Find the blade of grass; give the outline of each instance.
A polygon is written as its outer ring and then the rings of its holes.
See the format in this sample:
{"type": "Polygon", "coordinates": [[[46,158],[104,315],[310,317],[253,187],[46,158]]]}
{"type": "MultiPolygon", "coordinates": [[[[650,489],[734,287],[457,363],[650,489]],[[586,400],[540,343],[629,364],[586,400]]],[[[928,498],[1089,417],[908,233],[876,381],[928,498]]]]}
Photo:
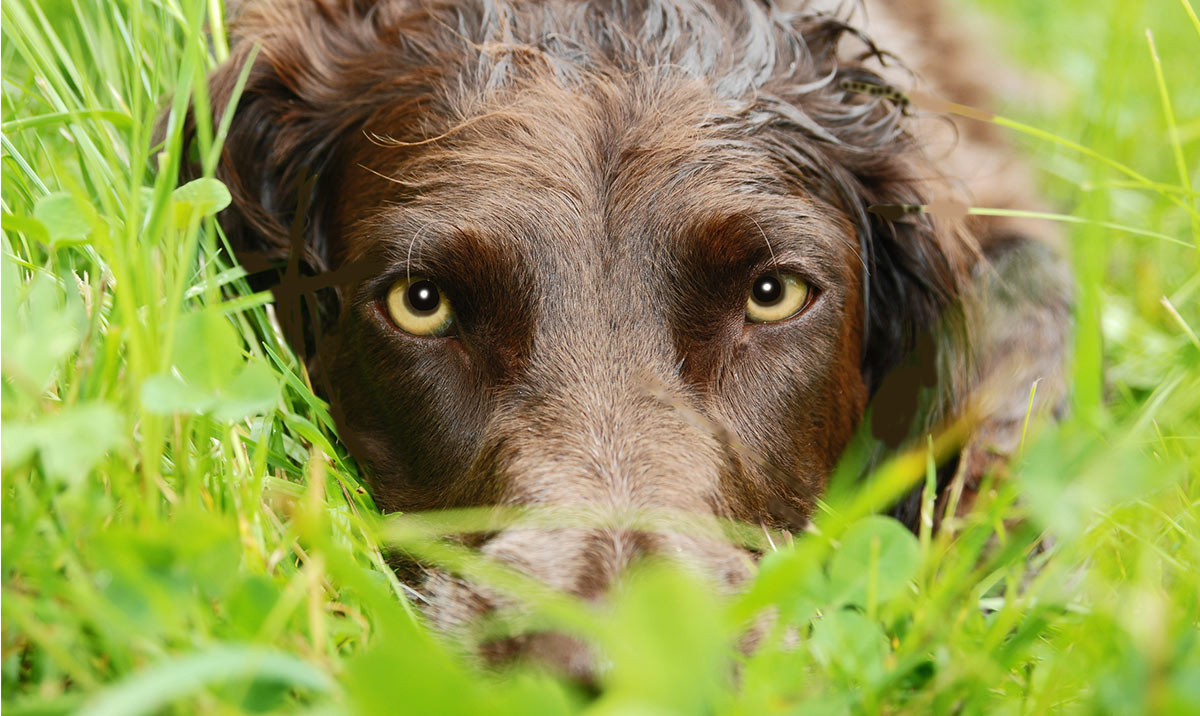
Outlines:
{"type": "Polygon", "coordinates": [[[193,655],[168,662],[136,675],[104,691],[79,711],[79,716],[132,716],[156,712],[210,684],[222,681],[239,681],[252,678],[270,679],[303,690],[333,696],[339,694],[340,688],[327,674],[307,663],[288,654],[255,646],[220,645],[193,655]]]}
{"type": "Polygon", "coordinates": [[[1094,220],[1073,215],[1045,212],[979,207],[970,207],[967,211],[969,215],[1014,217],[1040,219],[1065,223],[1078,224],[1106,228],[1156,239],[1189,248],[1198,248],[1191,244],[1169,235],[1111,222],[1094,220]]]}
{"type": "MultiPolygon", "coordinates": [[[[1145,34],[1153,67],[1160,100],[1167,127],[1168,136],[1182,188],[1189,195],[1192,189],[1182,146],[1169,93],[1163,74],[1163,69],[1152,31],[1147,27],[1145,34]]],[[[1196,246],[1200,249],[1200,217],[1193,211],[1191,222],[1193,237],[1196,246]]]]}

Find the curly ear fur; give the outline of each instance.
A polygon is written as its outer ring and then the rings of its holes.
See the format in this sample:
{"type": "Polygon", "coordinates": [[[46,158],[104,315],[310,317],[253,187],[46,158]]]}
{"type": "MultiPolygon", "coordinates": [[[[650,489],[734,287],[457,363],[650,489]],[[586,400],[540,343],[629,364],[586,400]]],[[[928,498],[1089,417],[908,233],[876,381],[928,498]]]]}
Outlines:
{"type": "MultiPolygon", "coordinates": [[[[219,218],[238,260],[249,270],[254,288],[275,290],[286,335],[303,357],[313,356],[319,332],[337,313],[340,300],[336,278],[320,280],[303,290],[297,278],[326,275],[339,264],[332,211],[340,197],[339,186],[352,145],[363,141],[364,126],[383,108],[393,109],[428,96],[434,75],[404,54],[409,50],[421,55],[420,43],[406,43],[396,26],[403,4],[362,0],[255,0],[229,4],[232,57],[209,78],[213,116],[221,117],[234,99],[239,76],[251,63],[215,173],[229,188],[233,201],[219,218]],[[405,67],[417,67],[416,73],[404,73],[405,67]]],[[[186,143],[194,139],[195,121],[189,117],[184,129],[186,143]]],[[[196,175],[196,166],[184,166],[184,179],[196,175]]]]}
{"type": "Polygon", "coordinates": [[[329,269],[329,249],[325,217],[328,205],[335,197],[339,168],[335,159],[340,145],[354,133],[381,99],[366,91],[356,96],[346,84],[344,59],[380,51],[382,40],[367,13],[357,13],[347,3],[266,0],[241,4],[232,10],[233,50],[230,59],[211,77],[210,90],[214,116],[220,116],[231,102],[239,76],[247,62],[253,62],[217,168],[217,177],[227,184],[233,198],[232,206],[221,215],[222,224],[236,253],[262,267],[290,258],[294,232],[303,231],[303,256],[297,257],[312,273],[329,269]]]}
{"type": "Polygon", "coordinates": [[[958,299],[969,272],[980,256],[978,247],[960,220],[916,212],[893,219],[887,213],[870,210],[877,205],[925,205],[937,198],[946,185],[910,131],[904,105],[882,96],[867,96],[846,88],[865,85],[887,88],[887,82],[864,63],[870,58],[882,65],[887,57],[853,28],[827,15],[804,17],[795,26],[805,40],[810,63],[767,84],[758,102],[774,114],[771,126],[773,155],[806,190],[834,204],[853,221],[861,245],[865,318],[862,366],[870,391],[874,393],[890,370],[913,348],[918,337],[939,322],[944,312],[958,299]],[[848,61],[839,55],[840,41],[847,34],[865,43],[864,60],[848,61]]]}

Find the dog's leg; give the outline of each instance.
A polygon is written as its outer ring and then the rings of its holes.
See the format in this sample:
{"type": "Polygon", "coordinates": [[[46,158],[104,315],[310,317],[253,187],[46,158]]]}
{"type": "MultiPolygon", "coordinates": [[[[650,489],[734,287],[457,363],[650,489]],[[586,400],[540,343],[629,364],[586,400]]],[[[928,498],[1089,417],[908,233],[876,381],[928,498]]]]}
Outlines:
{"type": "MultiPolygon", "coordinates": [[[[963,450],[939,471],[939,516],[950,502],[957,502],[956,512],[967,510],[987,473],[1001,471],[1020,448],[1026,416],[1061,412],[1065,398],[1065,367],[1071,300],[1071,275],[1059,247],[1059,236],[1053,225],[1029,218],[968,216],[967,229],[977,240],[982,255],[962,296],[959,313],[951,312],[923,351],[921,344],[910,362],[923,366],[926,377],[937,365],[936,396],[924,407],[907,439],[917,440],[961,417],[971,429],[963,450]]],[[[981,27],[969,28],[948,15],[940,0],[901,0],[897,2],[868,2],[870,18],[917,73],[917,89],[973,107],[990,110],[998,96],[1035,89],[1031,79],[1000,62],[981,27]]],[[[980,207],[1034,211],[1048,210],[1031,169],[998,126],[966,117],[920,117],[916,132],[945,173],[949,186],[931,191],[933,196],[980,207]]],[[[920,514],[920,494],[901,504],[895,513],[912,526],[920,514]]],[[[882,388],[904,395],[930,383],[903,380],[882,388]]],[[[907,87],[902,73],[896,74],[898,86],[907,87]]]]}
{"type": "Polygon", "coordinates": [[[970,506],[986,474],[1001,470],[1020,449],[1027,421],[1045,413],[1060,414],[1065,404],[1065,362],[1069,333],[1071,297],[1069,273],[1063,258],[1045,241],[1011,234],[988,237],[983,247],[985,259],[975,270],[973,283],[963,301],[969,348],[968,384],[959,408],[974,425],[952,477],[943,487],[939,502],[941,512],[952,502],[958,502],[958,513],[970,506]]]}
{"type": "MultiPolygon", "coordinates": [[[[1051,241],[1015,233],[984,234],[983,255],[957,308],[920,340],[911,355],[885,380],[872,405],[873,435],[894,450],[902,445],[917,446],[928,437],[962,420],[968,430],[961,448],[939,465],[935,519],[940,522],[950,507],[959,516],[969,509],[988,474],[1002,475],[1010,459],[1019,453],[1027,422],[1046,415],[1058,416],[1064,408],[1066,395],[1065,373],[1070,321],[1071,293],[1068,266],[1051,241]]],[[[892,514],[915,531],[920,521],[922,488],[917,487],[893,509],[892,514]]]]}

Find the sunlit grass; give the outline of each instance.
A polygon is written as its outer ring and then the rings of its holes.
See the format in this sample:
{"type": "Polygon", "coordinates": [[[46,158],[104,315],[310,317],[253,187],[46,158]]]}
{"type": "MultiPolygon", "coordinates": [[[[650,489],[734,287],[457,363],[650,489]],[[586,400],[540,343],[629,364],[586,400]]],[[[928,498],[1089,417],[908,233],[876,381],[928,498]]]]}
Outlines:
{"type": "MultiPolygon", "coordinates": [[[[856,490],[832,492],[814,517],[813,529],[793,540],[729,527],[730,534],[770,552],[745,594],[722,600],[684,574],[648,569],[632,575],[603,609],[554,593],[438,538],[501,518],[470,513],[381,521],[308,379],[274,327],[267,295],[250,292],[241,269],[225,264],[211,215],[227,198],[212,182],[176,189],[180,112],[190,97],[204,107],[204,78],[226,47],[207,0],[131,0],[125,3],[7,0],[3,5],[3,576],[3,706],[6,713],[91,713],[316,711],[338,713],[723,712],[1195,712],[1200,711],[1200,235],[1197,221],[1200,143],[1199,26],[1185,1],[982,0],[1003,45],[1033,68],[1028,91],[1008,95],[1000,113],[1038,167],[1070,242],[1077,284],[1072,410],[1059,425],[1031,424],[1021,455],[965,519],[912,535],[871,512],[928,477],[926,451],[896,456],[856,490]],[[487,674],[427,633],[382,554],[394,546],[476,578],[532,606],[529,622],[586,636],[611,662],[598,701],[539,673],[487,674]],[[758,619],[763,645],[749,657],[737,650],[739,634],[758,619]],[[175,109],[164,146],[156,146],[152,129],[165,101],[175,109]]],[[[211,161],[222,131],[220,119],[202,128],[201,155],[211,161]]],[[[492,636],[523,625],[495,623],[492,636]]]]}

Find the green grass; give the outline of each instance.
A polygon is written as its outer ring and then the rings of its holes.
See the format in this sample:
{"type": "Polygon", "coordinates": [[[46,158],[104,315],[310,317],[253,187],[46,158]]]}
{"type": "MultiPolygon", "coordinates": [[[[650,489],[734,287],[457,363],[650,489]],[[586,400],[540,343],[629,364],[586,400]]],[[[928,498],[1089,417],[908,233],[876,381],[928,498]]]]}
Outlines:
{"type": "MultiPolygon", "coordinates": [[[[1200,258],[1200,84],[1195,77],[1200,29],[1184,0],[977,0],[1005,48],[1032,68],[1028,91],[1010,92],[1004,114],[1038,131],[1012,133],[1034,160],[1056,205],[1080,222],[1067,224],[1078,286],[1071,415],[1058,425],[1034,425],[1010,479],[986,492],[975,512],[935,535],[912,536],[872,512],[926,475],[926,454],[903,455],[876,472],[866,487],[829,495],[810,532],[769,554],[747,593],[722,601],[683,575],[649,568],[633,575],[604,610],[546,592],[437,539],[456,521],[380,520],[334,432],[328,412],[272,325],[267,296],[250,292],[239,269],[223,264],[211,215],[227,197],[210,181],[175,190],[180,134],[173,124],[165,146],[153,146],[152,128],[164,97],[179,111],[191,94],[204,107],[203,77],[225,51],[219,22],[211,44],[202,29],[216,0],[5,1],[3,5],[3,599],[3,706],[5,713],[295,712],[343,713],[444,712],[777,713],[792,712],[1199,712],[1200,700],[1200,258]],[[590,702],[567,684],[528,670],[500,677],[480,671],[426,631],[380,554],[391,544],[486,581],[527,601],[537,623],[585,635],[611,660],[602,698],[590,702]],[[760,649],[747,658],[735,649],[740,629],[764,609],[778,614],[760,649]],[[223,365],[196,359],[230,355],[223,365]]],[[[211,164],[221,118],[201,130],[201,156],[211,164]]]]}

